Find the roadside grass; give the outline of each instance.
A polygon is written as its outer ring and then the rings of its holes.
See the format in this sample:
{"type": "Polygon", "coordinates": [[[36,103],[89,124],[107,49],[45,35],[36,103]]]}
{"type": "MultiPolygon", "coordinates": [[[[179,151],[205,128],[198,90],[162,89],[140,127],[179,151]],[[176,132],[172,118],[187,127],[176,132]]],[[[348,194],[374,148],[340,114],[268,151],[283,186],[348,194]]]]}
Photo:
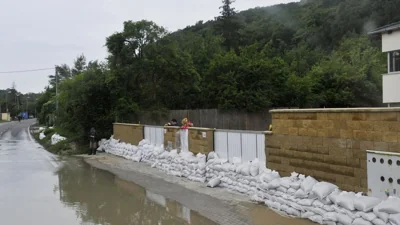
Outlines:
{"type": "MultiPolygon", "coordinates": [[[[55,154],[64,155],[74,155],[86,153],[88,152],[88,143],[85,143],[82,138],[78,135],[68,132],[59,128],[46,128],[43,132],[46,137],[41,140],[39,139],[40,133],[32,133],[32,135],[38,143],[42,145],[46,150],[55,154]],[[61,141],[54,145],[51,144],[51,136],[56,133],[68,139],[61,141]]],[[[37,124],[36,127],[40,127],[37,124]]]]}

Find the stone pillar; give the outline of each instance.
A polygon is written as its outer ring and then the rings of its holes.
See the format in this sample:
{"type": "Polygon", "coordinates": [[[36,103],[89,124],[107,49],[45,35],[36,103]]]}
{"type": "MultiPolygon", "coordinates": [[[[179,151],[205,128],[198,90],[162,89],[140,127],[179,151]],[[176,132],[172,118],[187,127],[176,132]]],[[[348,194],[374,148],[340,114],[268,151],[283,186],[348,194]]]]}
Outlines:
{"type": "Polygon", "coordinates": [[[118,123],[114,123],[113,125],[113,129],[114,139],[118,139],[122,142],[128,143],[134,145],[138,145],[140,141],[144,139],[144,126],[140,124],[132,124],[118,123]]]}
{"type": "Polygon", "coordinates": [[[193,128],[189,128],[189,151],[190,151],[195,154],[201,153],[203,154],[207,154],[210,152],[214,151],[214,133],[215,129],[207,128],[203,128],[191,127],[193,128]]]}

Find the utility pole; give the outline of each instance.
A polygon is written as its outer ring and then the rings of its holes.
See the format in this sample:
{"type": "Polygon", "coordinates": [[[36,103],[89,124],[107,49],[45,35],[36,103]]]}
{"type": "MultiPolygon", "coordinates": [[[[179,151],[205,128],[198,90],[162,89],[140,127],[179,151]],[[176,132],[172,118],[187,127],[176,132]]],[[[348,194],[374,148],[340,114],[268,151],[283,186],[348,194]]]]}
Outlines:
{"type": "Polygon", "coordinates": [[[57,70],[57,66],[55,66],[55,71],[56,87],[56,118],[54,122],[55,125],[58,118],[58,77],[57,70]]]}

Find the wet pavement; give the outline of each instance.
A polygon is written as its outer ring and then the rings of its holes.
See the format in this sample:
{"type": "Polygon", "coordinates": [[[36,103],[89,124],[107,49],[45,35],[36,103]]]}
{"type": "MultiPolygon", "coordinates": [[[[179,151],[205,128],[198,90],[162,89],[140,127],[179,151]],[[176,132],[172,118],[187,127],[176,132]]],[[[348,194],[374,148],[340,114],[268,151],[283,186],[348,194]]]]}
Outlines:
{"type": "Polygon", "coordinates": [[[154,224],[160,225],[181,224],[216,224],[179,203],[147,190],[140,186],[120,179],[111,173],[94,168],[81,159],[72,157],[61,159],[45,150],[33,140],[28,131],[29,127],[34,121],[24,121],[20,123],[7,124],[12,127],[4,133],[0,139],[0,218],[1,224],[13,225],[30,224],[46,225],[101,224],[107,225],[154,224]]]}
{"type": "Polygon", "coordinates": [[[13,225],[35,224],[40,225],[73,225],[77,224],[126,225],[178,225],[182,224],[201,225],[227,224],[232,225],[253,224],[260,225],[306,225],[313,224],[308,221],[282,217],[263,206],[240,200],[243,196],[235,197],[235,193],[231,195],[222,189],[206,189],[204,184],[186,181],[181,181],[176,177],[166,175],[142,163],[135,163],[105,154],[83,158],[73,157],[65,157],[61,158],[48,152],[35,142],[29,133],[29,128],[34,120],[0,124],[0,224],[13,225]],[[224,201],[215,195],[228,196],[224,201]]]}

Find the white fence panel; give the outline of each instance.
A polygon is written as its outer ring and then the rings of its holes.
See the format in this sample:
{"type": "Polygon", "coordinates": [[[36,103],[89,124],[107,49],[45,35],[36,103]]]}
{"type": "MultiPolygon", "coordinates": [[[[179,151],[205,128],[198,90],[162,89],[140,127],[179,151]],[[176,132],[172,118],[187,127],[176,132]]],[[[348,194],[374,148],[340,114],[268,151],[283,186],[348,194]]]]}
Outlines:
{"type": "Polygon", "coordinates": [[[160,145],[164,144],[164,127],[156,126],[145,126],[144,131],[145,136],[143,137],[147,140],[151,142],[150,143],[156,146],[160,146],[160,145]]]}
{"type": "Polygon", "coordinates": [[[265,134],[257,134],[257,158],[261,161],[266,162],[265,145],[265,134]]]}
{"type": "Polygon", "coordinates": [[[253,133],[241,133],[241,137],[242,143],[241,148],[242,146],[242,160],[245,161],[250,161],[255,159],[256,157],[257,159],[257,134],[253,133]]]}
{"type": "Polygon", "coordinates": [[[222,158],[226,158],[230,161],[232,161],[233,157],[238,157],[242,159],[242,161],[249,161],[253,160],[257,158],[262,161],[266,161],[265,150],[265,138],[264,134],[260,132],[248,131],[226,130],[216,130],[214,133],[214,148],[216,153],[222,158]]]}
{"type": "Polygon", "coordinates": [[[228,157],[228,134],[227,132],[223,132],[215,131],[214,136],[214,149],[218,156],[222,158],[228,159],[229,155],[228,157]]]}
{"type": "Polygon", "coordinates": [[[241,158],[242,156],[241,139],[241,135],[240,133],[228,132],[228,157],[229,161],[232,161],[233,157],[237,157],[241,158]]]}

